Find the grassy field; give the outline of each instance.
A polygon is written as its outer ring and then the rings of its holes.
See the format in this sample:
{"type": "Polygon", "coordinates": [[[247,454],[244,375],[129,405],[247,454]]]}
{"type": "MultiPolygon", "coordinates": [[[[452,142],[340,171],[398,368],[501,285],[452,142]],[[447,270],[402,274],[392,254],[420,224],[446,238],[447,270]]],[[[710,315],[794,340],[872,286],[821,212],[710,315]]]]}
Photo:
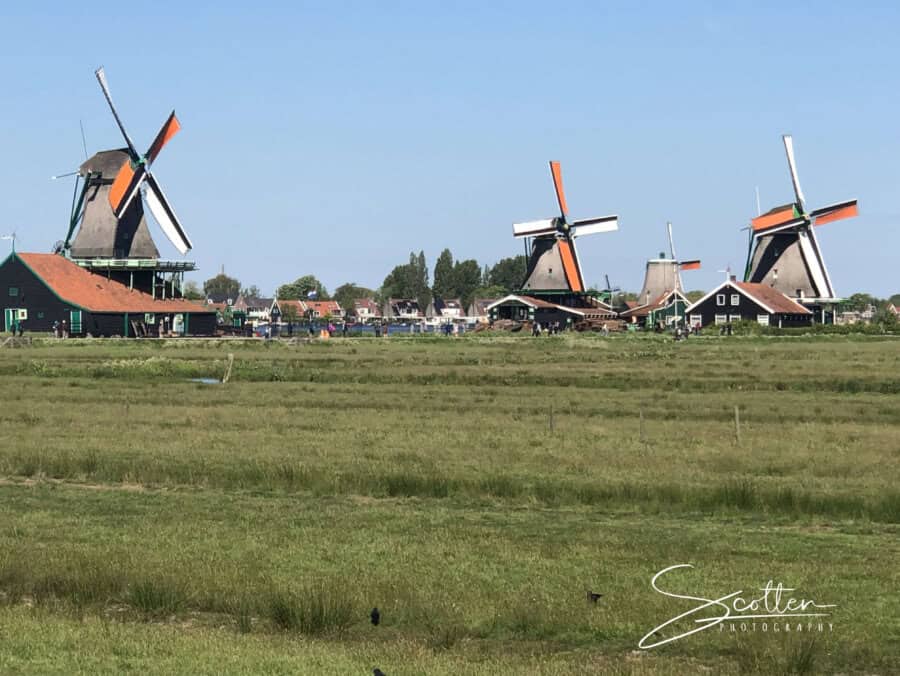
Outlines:
{"type": "Polygon", "coordinates": [[[474,335],[461,338],[338,339],[321,343],[71,341],[0,350],[0,673],[242,672],[332,674],[443,674],[898,673],[900,659],[900,340],[889,338],[698,338],[682,343],[641,336],[540,338],[474,335]],[[692,564],[659,584],[678,593],[712,599],[743,589],[747,599],[769,580],[794,588],[793,596],[833,605],[824,631],[719,631],[730,622],[644,652],[637,644],[650,630],[698,603],[664,596],[650,588],[653,574],[674,564],[692,564]],[[236,358],[228,385],[200,385],[189,378],[222,377],[229,352],[236,358]],[[379,627],[368,621],[373,606],[382,612],[379,627]],[[605,594],[596,604],[585,599],[588,589],[605,594]]]}

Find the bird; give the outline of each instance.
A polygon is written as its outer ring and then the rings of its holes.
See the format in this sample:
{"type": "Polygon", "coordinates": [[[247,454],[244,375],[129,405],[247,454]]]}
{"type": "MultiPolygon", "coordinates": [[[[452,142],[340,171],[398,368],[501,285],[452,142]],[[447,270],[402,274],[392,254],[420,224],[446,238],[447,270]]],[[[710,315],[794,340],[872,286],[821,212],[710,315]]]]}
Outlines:
{"type": "Polygon", "coordinates": [[[380,613],[377,607],[372,609],[370,615],[371,621],[374,626],[378,626],[380,621],[380,613]]]}
{"type": "Polygon", "coordinates": [[[589,591],[587,593],[587,600],[593,603],[598,603],[599,599],[603,597],[603,594],[597,593],[589,591]]]}
{"type": "Polygon", "coordinates": [[[386,676],[384,672],[378,668],[377,667],[373,669],[373,676],[386,676]]]}

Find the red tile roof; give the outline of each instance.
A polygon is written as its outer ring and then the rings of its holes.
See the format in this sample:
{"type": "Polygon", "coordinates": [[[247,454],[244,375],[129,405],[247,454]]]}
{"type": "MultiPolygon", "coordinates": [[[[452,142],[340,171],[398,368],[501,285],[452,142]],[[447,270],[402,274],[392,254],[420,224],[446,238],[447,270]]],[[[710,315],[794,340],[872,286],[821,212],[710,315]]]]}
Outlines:
{"type": "Polygon", "coordinates": [[[18,257],[60,298],[69,303],[94,312],[163,313],[211,313],[210,309],[204,305],[183,299],[158,300],[146,293],[136,290],[131,290],[125,285],[90,272],[58,254],[18,253],[18,257]]]}
{"type": "Polygon", "coordinates": [[[761,283],[739,282],[731,282],[736,286],[751,296],[757,299],[775,313],[796,314],[812,314],[811,311],[770,286],[761,283]]]}
{"type": "Polygon", "coordinates": [[[337,315],[342,314],[342,310],[338,302],[331,300],[324,300],[320,301],[308,300],[306,303],[307,307],[315,312],[320,316],[323,317],[327,315],[337,315]]]}

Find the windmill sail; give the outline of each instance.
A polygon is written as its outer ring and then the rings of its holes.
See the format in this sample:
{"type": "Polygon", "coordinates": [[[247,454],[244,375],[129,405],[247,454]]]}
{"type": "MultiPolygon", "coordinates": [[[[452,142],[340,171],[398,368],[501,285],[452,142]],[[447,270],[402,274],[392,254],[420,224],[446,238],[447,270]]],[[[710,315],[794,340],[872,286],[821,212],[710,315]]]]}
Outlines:
{"type": "Polygon", "coordinates": [[[585,290],[584,280],[574,241],[576,237],[618,230],[618,217],[614,215],[569,221],[567,200],[565,196],[560,162],[550,161],[549,166],[560,213],[560,217],[517,223],[513,224],[513,235],[517,238],[533,238],[527,265],[526,278],[522,285],[523,290],[582,294],[585,290]]]}

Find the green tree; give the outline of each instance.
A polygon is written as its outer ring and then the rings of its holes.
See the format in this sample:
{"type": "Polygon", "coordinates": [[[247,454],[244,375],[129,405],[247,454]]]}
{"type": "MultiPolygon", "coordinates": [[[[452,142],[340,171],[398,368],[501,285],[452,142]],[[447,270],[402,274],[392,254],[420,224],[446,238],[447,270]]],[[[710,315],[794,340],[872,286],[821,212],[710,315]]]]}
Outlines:
{"type": "Polygon", "coordinates": [[[892,304],[896,307],[900,307],[900,293],[896,294],[892,294],[888,299],[888,302],[892,304]]]}
{"type": "Polygon", "coordinates": [[[281,321],[285,323],[293,324],[297,322],[299,318],[298,310],[296,305],[292,303],[287,303],[283,304],[279,304],[279,308],[281,311],[281,321]]]}
{"type": "MultiPolygon", "coordinates": [[[[488,298],[497,299],[506,296],[508,293],[507,289],[501,286],[487,286],[481,285],[472,293],[472,299],[483,298],[488,298]]],[[[468,304],[465,305],[468,309],[468,304]]]]}
{"type": "Polygon", "coordinates": [[[454,277],[454,263],[452,254],[449,249],[444,249],[436,261],[434,271],[434,283],[432,288],[434,296],[440,298],[450,298],[457,295],[455,291],[456,287],[454,277]]]}
{"type": "Polygon", "coordinates": [[[864,311],[869,305],[878,306],[880,303],[879,299],[867,293],[854,293],[842,303],[842,307],[846,310],[859,311],[864,311]]]}
{"type": "Polygon", "coordinates": [[[893,329],[897,328],[900,323],[896,314],[889,310],[886,303],[884,306],[877,310],[873,318],[873,323],[881,325],[886,328],[893,329]]]}
{"type": "Polygon", "coordinates": [[[345,311],[349,311],[353,310],[353,301],[362,298],[370,298],[375,296],[375,292],[371,289],[351,283],[345,283],[335,289],[333,296],[333,300],[337,301],[345,311]]]}
{"type": "Polygon", "coordinates": [[[707,293],[701,290],[693,290],[685,293],[686,298],[692,303],[693,303],[701,299],[707,293]]]}
{"type": "Polygon", "coordinates": [[[430,302],[432,297],[429,280],[429,275],[425,257],[424,251],[420,251],[416,259],[416,266],[415,285],[417,290],[416,297],[420,308],[424,311],[430,302]]]}
{"type": "Polygon", "coordinates": [[[254,285],[249,286],[249,287],[241,289],[241,295],[246,298],[259,298],[262,294],[258,286],[254,285]]]}
{"type": "Polygon", "coordinates": [[[193,280],[189,280],[185,284],[182,290],[183,297],[189,300],[203,300],[205,296],[198,283],[193,280]]]}
{"type": "Polygon", "coordinates": [[[405,298],[416,299],[420,307],[424,309],[431,300],[431,292],[428,285],[428,272],[424,257],[424,251],[417,254],[411,252],[408,264],[396,266],[388,275],[383,282],[380,293],[383,299],[392,298],[405,298]]]}
{"type": "Polygon", "coordinates": [[[527,263],[524,255],[519,255],[502,259],[491,268],[488,281],[491,286],[499,286],[504,288],[508,292],[513,292],[520,289],[524,281],[526,272],[527,263]]]}
{"type": "Polygon", "coordinates": [[[279,286],[276,292],[278,299],[290,299],[294,300],[305,299],[310,291],[316,290],[318,294],[318,299],[324,300],[329,298],[327,290],[315,276],[311,275],[305,275],[297,279],[293,282],[279,286]]]}
{"type": "Polygon", "coordinates": [[[460,298],[464,306],[468,306],[471,302],[475,292],[481,285],[481,268],[477,261],[473,259],[463,261],[459,261],[453,266],[454,292],[453,296],[460,298]]]}
{"type": "Polygon", "coordinates": [[[240,293],[241,285],[238,279],[227,276],[223,272],[214,277],[205,281],[203,286],[204,294],[208,297],[215,295],[220,295],[227,298],[236,299],[240,293]]]}

